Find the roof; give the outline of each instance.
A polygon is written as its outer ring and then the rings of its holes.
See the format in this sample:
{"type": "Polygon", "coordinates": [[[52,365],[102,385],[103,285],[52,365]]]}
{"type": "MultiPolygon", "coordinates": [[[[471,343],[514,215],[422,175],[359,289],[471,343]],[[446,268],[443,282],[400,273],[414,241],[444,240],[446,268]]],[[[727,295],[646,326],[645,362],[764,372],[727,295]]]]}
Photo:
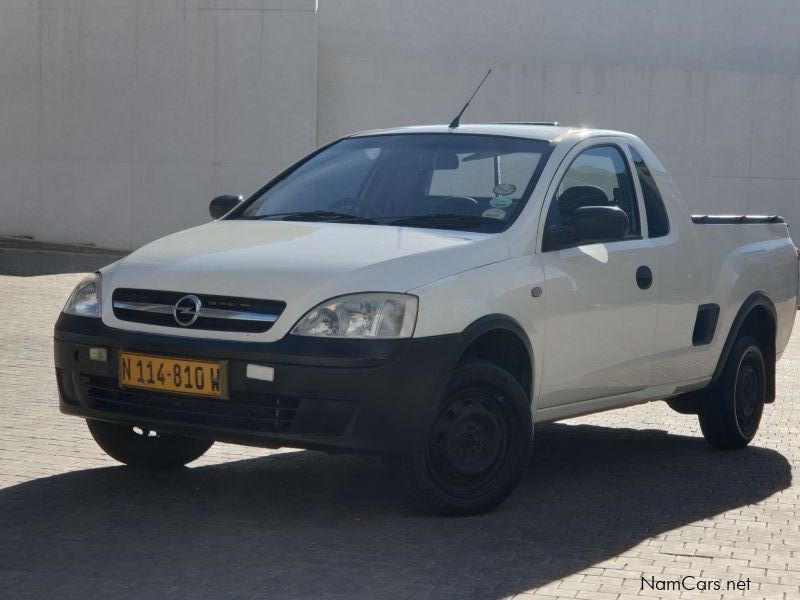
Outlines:
{"type": "Polygon", "coordinates": [[[489,123],[487,124],[461,124],[457,129],[450,129],[447,124],[399,127],[395,128],[365,131],[354,134],[354,136],[417,133],[449,133],[495,135],[525,138],[557,142],[569,137],[581,138],[602,135],[629,135],[620,132],[604,130],[565,127],[556,125],[531,124],[519,123],[489,123]]]}

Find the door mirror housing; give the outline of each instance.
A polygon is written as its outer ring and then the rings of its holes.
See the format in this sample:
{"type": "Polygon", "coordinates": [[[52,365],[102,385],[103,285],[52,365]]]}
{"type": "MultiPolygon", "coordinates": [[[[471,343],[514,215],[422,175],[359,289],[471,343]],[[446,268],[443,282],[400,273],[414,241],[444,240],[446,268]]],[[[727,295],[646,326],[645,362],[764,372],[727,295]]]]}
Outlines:
{"type": "Polygon", "coordinates": [[[576,242],[580,243],[593,242],[609,242],[621,240],[627,235],[630,227],[628,216],[623,210],[615,206],[584,206],[576,209],[573,214],[573,224],[576,242]]]}
{"type": "Polygon", "coordinates": [[[228,195],[221,195],[214,198],[209,205],[209,212],[211,217],[215,220],[220,218],[232,210],[241,203],[243,199],[242,196],[228,195]]]}

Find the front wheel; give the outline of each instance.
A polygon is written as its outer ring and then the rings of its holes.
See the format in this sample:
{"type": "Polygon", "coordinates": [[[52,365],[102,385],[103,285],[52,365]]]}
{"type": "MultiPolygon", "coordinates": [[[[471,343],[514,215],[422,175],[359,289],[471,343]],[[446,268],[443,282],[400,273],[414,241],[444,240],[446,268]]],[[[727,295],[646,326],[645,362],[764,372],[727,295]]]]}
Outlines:
{"type": "Polygon", "coordinates": [[[142,428],[94,420],[86,420],[91,434],[99,446],[111,457],[128,466],[151,469],[172,469],[181,467],[199,458],[213,445],[213,440],[198,439],[164,434],[142,428]]]}
{"type": "Polygon", "coordinates": [[[754,438],[759,426],[767,394],[767,372],[763,353],[757,341],[751,337],[743,337],[736,342],[728,358],[718,383],[700,403],[699,414],[701,429],[706,440],[713,446],[721,448],[743,448],[754,438]]]}
{"type": "Polygon", "coordinates": [[[528,397],[514,377],[508,372],[492,362],[475,359],[456,368],[447,387],[439,410],[432,427],[425,452],[406,459],[405,469],[408,488],[416,505],[425,512],[441,515],[463,515],[484,513],[493,509],[505,500],[520,481],[529,459],[532,440],[532,422],[528,397]]]}

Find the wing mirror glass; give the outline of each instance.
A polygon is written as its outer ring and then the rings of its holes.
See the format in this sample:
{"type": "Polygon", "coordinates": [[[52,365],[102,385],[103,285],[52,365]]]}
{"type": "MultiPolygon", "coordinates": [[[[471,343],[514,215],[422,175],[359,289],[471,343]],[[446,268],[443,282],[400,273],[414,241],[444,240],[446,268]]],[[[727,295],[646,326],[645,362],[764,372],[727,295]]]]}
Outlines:
{"type": "Polygon", "coordinates": [[[221,195],[214,198],[209,205],[209,212],[211,217],[215,220],[220,218],[232,210],[241,203],[243,199],[242,196],[228,195],[221,195]]]}

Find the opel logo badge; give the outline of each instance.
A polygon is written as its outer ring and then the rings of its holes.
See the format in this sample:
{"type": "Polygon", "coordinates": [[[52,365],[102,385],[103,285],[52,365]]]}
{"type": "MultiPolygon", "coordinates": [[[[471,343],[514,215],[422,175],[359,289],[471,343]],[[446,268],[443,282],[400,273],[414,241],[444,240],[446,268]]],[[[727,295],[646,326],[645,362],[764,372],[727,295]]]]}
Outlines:
{"type": "Polygon", "coordinates": [[[190,294],[182,297],[177,301],[173,309],[173,317],[178,325],[185,327],[192,325],[198,319],[201,308],[201,300],[195,295],[190,294]]]}

